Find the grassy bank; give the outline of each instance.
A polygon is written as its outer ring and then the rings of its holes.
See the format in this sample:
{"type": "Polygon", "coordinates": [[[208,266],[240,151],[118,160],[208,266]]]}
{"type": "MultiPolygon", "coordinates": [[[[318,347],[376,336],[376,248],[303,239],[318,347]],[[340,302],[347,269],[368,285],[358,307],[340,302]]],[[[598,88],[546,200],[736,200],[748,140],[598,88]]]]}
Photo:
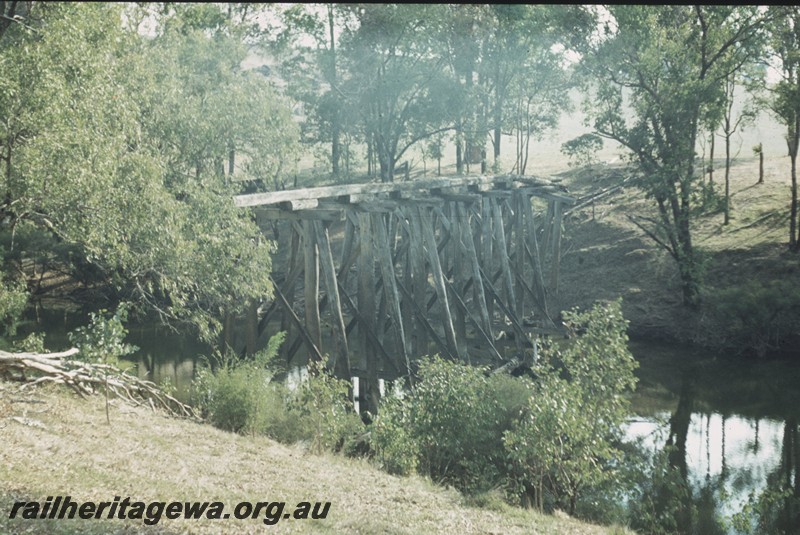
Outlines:
{"type": "MultiPolygon", "coordinates": [[[[799,321],[794,311],[788,311],[790,326],[784,327],[782,348],[769,339],[761,341],[745,339],[748,329],[757,335],[775,323],[768,309],[762,318],[756,316],[759,307],[776,309],[776,296],[750,295],[778,285],[773,293],[781,296],[783,288],[800,287],[800,266],[797,255],[788,251],[789,179],[788,158],[772,158],[765,163],[765,182],[758,185],[758,160],[752,158],[739,160],[731,169],[731,223],[724,226],[722,210],[710,207],[703,211],[697,198],[698,211],[692,225],[694,245],[703,255],[705,271],[702,305],[695,311],[682,306],[676,262],[628,219],[628,215],[655,217],[654,202],[633,186],[621,188],[606,196],[569,212],[565,222],[560,287],[553,310],[578,306],[586,307],[597,300],[609,300],[623,295],[623,313],[631,321],[631,335],[688,343],[729,352],[738,350],[756,355],[755,346],[761,344],[766,353],[791,350],[799,321]]],[[[573,195],[581,198],[617,185],[626,174],[625,168],[602,166],[568,172],[561,175],[573,195]]],[[[718,161],[715,187],[718,192],[724,191],[724,167],[718,161]]]]}
{"type": "Polygon", "coordinates": [[[224,432],[203,424],[165,417],[142,407],[137,408],[112,401],[111,426],[107,425],[101,396],[84,401],[64,389],[52,387],[21,392],[16,384],[0,383],[0,533],[378,533],[585,534],[628,533],[621,529],[588,525],[561,515],[548,516],[503,505],[499,500],[489,500],[495,505],[479,508],[468,505],[456,491],[443,489],[419,478],[398,478],[379,471],[366,461],[308,454],[302,447],[287,447],[261,437],[248,437],[224,432]],[[14,501],[41,500],[53,495],[70,495],[76,501],[111,501],[116,495],[142,501],[221,501],[231,508],[241,501],[282,501],[291,507],[300,502],[331,502],[330,512],[325,520],[284,520],[267,527],[259,520],[162,520],[153,527],[145,527],[141,520],[8,520],[14,501]]]}

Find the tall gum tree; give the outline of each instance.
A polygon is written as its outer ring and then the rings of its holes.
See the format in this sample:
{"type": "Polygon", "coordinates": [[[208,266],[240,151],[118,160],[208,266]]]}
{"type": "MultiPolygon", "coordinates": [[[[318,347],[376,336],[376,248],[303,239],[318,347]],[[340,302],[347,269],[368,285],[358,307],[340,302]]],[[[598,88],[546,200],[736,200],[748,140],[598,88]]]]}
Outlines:
{"type": "Polygon", "coordinates": [[[772,59],[780,78],[777,84],[771,90],[772,96],[768,105],[775,116],[786,128],[786,139],[790,164],[791,193],[789,240],[790,248],[796,251],[800,250],[800,241],[798,237],[798,203],[797,162],[798,148],[800,144],[800,8],[796,6],[774,6],[769,8],[775,21],[769,26],[769,43],[772,54],[772,59]]]}
{"type": "Polygon", "coordinates": [[[261,43],[270,54],[277,58],[280,75],[285,83],[287,93],[303,104],[307,112],[303,127],[305,139],[311,143],[330,143],[330,156],[331,172],[334,178],[339,178],[343,169],[349,167],[346,138],[347,130],[347,115],[339,81],[338,40],[343,29],[354,22],[348,9],[338,4],[292,4],[280,12],[281,30],[269,36],[261,43]]]}
{"type": "Polygon", "coordinates": [[[453,128],[455,115],[463,108],[463,91],[453,77],[439,51],[442,44],[442,26],[447,5],[364,4],[350,7],[358,23],[344,30],[338,52],[343,72],[341,82],[342,92],[352,112],[358,115],[368,143],[376,152],[382,182],[394,181],[394,167],[415,143],[453,128]]]}
{"type": "Polygon", "coordinates": [[[692,241],[692,195],[697,181],[695,164],[698,129],[709,114],[717,114],[723,99],[726,78],[752,60],[758,49],[766,14],[756,7],[707,6],[610,6],[605,9],[606,21],[586,51],[584,65],[597,84],[591,114],[596,133],[619,142],[630,151],[631,161],[638,167],[641,177],[638,184],[656,204],[657,214],[654,218],[642,216],[631,218],[648,236],[668,251],[677,263],[684,305],[698,304],[702,275],[697,253],[692,241]],[[629,102],[624,106],[623,89],[629,102]]]}

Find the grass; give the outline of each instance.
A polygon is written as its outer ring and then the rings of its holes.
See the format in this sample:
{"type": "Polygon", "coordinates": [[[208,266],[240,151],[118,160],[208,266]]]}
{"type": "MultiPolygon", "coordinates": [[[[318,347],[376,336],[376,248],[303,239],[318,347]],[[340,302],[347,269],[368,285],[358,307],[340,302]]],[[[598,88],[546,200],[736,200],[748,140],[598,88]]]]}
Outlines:
{"type": "Polygon", "coordinates": [[[569,534],[631,533],[620,527],[605,528],[586,524],[560,514],[549,516],[508,506],[495,499],[488,500],[484,509],[468,503],[455,491],[440,488],[418,477],[400,478],[383,473],[364,460],[353,460],[331,455],[314,456],[301,447],[286,447],[265,438],[235,435],[198,423],[166,417],[143,407],[132,407],[113,400],[110,426],[105,423],[103,402],[99,396],[84,401],[63,388],[53,386],[21,392],[16,384],[0,383],[0,533],[104,533],[351,533],[418,534],[422,533],[569,534]],[[76,501],[109,501],[118,496],[144,501],[222,501],[229,508],[242,501],[284,501],[289,507],[302,501],[331,501],[330,513],[325,520],[285,520],[267,528],[258,520],[162,520],[153,528],[134,520],[69,520],[55,521],[7,519],[12,504],[19,500],[41,500],[53,495],[70,495],[76,501]]]}
{"type": "MultiPolygon", "coordinates": [[[[565,222],[560,286],[553,308],[557,310],[576,306],[587,307],[597,300],[607,300],[623,295],[623,312],[630,321],[633,336],[713,346],[713,336],[720,326],[709,322],[705,309],[691,311],[682,306],[677,267],[671,257],[628,220],[627,214],[654,215],[654,203],[637,188],[627,187],[599,200],[594,207],[584,206],[568,213],[565,222]]],[[[724,226],[722,211],[700,213],[692,222],[693,242],[705,259],[704,296],[710,296],[722,289],[738,287],[751,281],[783,280],[800,282],[800,270],[796,255],[788,251],[789,174],[787,157],[773,157],[765,161],[765,182],[758,185],[758,161],[754,158],[742,158],[731,168],[731,223],[724,226]]],[[[618,183],[622,169],[609,166],[598,166],[593,170],[583,169],[562,173],[561,178],[575,197],[580,197],[618,183]]],[[[724,188],[722,163],[717,163],[716,190],[724,188]]]]}

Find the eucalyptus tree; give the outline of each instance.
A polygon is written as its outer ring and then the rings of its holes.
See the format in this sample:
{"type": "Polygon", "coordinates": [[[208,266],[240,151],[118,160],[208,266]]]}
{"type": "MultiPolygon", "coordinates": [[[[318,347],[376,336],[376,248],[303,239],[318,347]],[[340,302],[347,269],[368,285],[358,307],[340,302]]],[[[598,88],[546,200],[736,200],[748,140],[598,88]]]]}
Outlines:
{"type": "Polygon", "coordinates": [[[343,29],[354,22],[349,9],[337,4],[309,4],[292,4],[280,12],[281,29],[264,41],[265,48],[278,59],[279,72],[286,85],[287,92],[296,100],[303,103],[306,110],[306,116],[303,126],[304,139],[310,143],[330,142],[330,159],[332,175],[336,177],[340,176],[342,164],[349,168],[349,150],[348,135],[353,133],[346,108],[348,104],[342,95],[340,84],[341,68],[337,50],[338,36],[343,29]]]}
{"type": "MultiPolygon", "coordinates": [[[[0,40],[0,144],[5,164],[0,179],[5,198],[2,208],[8,226],[2,231],[7,236],[24,227],[54,236],[57,242],[72,244],[76,257],[61,260],[94,267],[94,283],[116,288],[118,298],[128,299],[171,320],[192,321],[206,336],[218,329],[220,312],[269,294],[270,247],[247,214],[234,207],[233,196],[242,186],[223,177],[218,162],[230,153],[230,142],[247,149],[252,165],[278,165],[281,150],[291,147],[292,123],[264,82],[236,71],[244,51],[223,39],[215,38],[202,21],[181,25],[149,39],[123,24],[123,5],[79,3],[35,3],[29,26],[13,25],[0,40]]],[[[12,242],[12,246],[23,250],[27,244],[12,242]]]]}
{"type": "Polygon", "coordinates": [[[590,112],[598,134],[617,141],[630,151],[631,158],[642,174],[638,184],[656,204],[656,218],[641,216],[632,220],[675,259],[680,276],[683,302],[689,305],[698,303],[701,278],[701,266],[692,239],[692,197],[696,182],[695,163],[698,129],[709,116],[718,113],[727,78],[751,61],[761,39],[765,14],[758,7],[704,6],[610,6],[605,9],[607,19],[587,51],[586,65],[597,84],[590,112]]]}
{"type": "Polygon", "coordinates": [[[363,126],[367,142],[376,152],[382,181],[394,181],[394,166],[414,144],[438,133],[453,129],[456,112],[462,107],[463,93],[446,66],[446,61],[441,54],[442,23],[445,18],[447,5],[366,4],[348,7],[357,23],[343,31],[338,57],[345,73],[341,82],[342,93],[363,126]]]}
{"type": "Polygon", "coordinates": [[[800,9],[796,6],[771,6],[770,10],[773,15],[773,21],[769,27],[769,44],[775,65],[780,76],[780,80],[772,89],[772,95],[769,106],[776,117],[786,128],[786,141],[790,160],[791,194],[789,240],[790,247],[794,250],[800,250],[800,239],[798,235],[798,203],[797,162],[798,148],[800,144],[800,9]]]}
{"type": "MultiPolygon", "coordinates": [[[[567,57],[581,43],[586,40],[594,24],[591,14],[578,6],[557,5],[494,4],[488,7],[489,15],[483,18],[486,38],[481,50],[480,75],[488,95],[487,106],[495,162],[501,155],[502,133],[514,133],[518,136],[516,164],[525,157],[531,136],[536,136],[545,128],[555,124],[561,111],[569,105],[568,92],[573,82],[570,78],[567,57]]],[[[521,171],[523,163],[516,167],[521,171]]]]}
{"type": "Polygon", "coordinates": [[[730,172],[733,158],[732,153],[732,139],[735,133],[744,129],[755,121],[757,116],[756,101],[751,91],[757,91],[764,82],[764,70],[748,69],[748,71],[734,72],[729,75],[724,82],[725,91],[721,122],[721,131],[725,144],[725,189],[723,207],[725,225],[730,223],[730,172]],[[739,111],[735,110],[736,101],[741,101],[739,111]],[[740,95],[743,89],[749,90],[744,95],[740,95]]]}

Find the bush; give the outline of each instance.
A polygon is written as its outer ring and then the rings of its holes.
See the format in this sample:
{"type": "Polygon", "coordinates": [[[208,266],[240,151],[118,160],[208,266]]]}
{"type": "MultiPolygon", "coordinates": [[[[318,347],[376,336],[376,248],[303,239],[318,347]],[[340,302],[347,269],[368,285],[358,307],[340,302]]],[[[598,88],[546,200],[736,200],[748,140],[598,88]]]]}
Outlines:
{"type": "Polygon", "coordinates": [[[305,379],[290,396],[287,411],[305,425],[307,434],[311,440],[312,450],[320,454],[323,450],[337,451],[346,451],[364,429],[359,416],[355,413],[350,392],[350,382],[336,378],[325,368],[326,360],[309,363],[309,373],[305,379]]]}
{"type": "Polygon", "coordinates": [[[110,316],[108,310],[102,309],[96,313],[90,313],[90,321],[89,325],[77,328],[68,334],[70,341],[79,351],[78,357],[89,362],[117,365],[120,357],[134,353],[139,347],[123,342],[128,333],[124,324],[127,320],[128,308],[127,303],[121,303],[114,314],[110,316]]]}
{"type": "Polygon", "coordinates": [[[253,435],[264,435],[287,444],[308,441],[314,452],[347,450],[364,429],[359,417],[352,409],[349,394],[349,382],[335,378],[325,368],[325,362],[309,364],[309,375],[292,391],[284,383],[273,381],[277,367],[273,362],[284,336],[283,332],[271,338],[267,348],[251,360],[221,358],[216,372],[205,366],[198,373],[193,385],[193,402],[213,425],[225,430],[253,435]]]}
{"type": "Polygon", "coordinates": [[[209,365],[199,370],[193,384],[192,402],[206,416],[213,425],[222,429],[247,434],[264,434],[269,417],[270,412],[282,407],[282,402],[270,385],[273,374],[267,367],[276,354],[284,338],[285,333],[279,333],[271,338],[266,349],[260,352],[251,360],[241,360],[228,356],[217,355],[218,368],[214,372],[209,365]]]}
{"type": "Polygon", "coordinates": [[[387,472],[398,475],[408,475],[415,472],[418,466],[419,450],[416,440],[410,429],[411,415],[411,404],[403,401],[400,397],[386,397],[382,402],[379,414],[371,426],[370,443],[377,455],[378,460],[387,472]]]}
{"type": "Polygon", "coordinates": [[[0,280],[0,327],[4,336],[15,336],[17,327],[28,302],[28,294],[26,286],[23,282],[0,280]]]}
{"type": "Polygon", "coordinates": [[[560,152],[569,158],[571,166],[587,166],[593,164],[596,160],[596,153],[603,148],[603,139],[595,134],[588,133],[568,141],[562,144],[560,152]]]}
{"type": "Polygon", "coordinates": [[[415,469],[439,482],[452,485],[468,493],[484,492],[502,483],[505,475],[505,457],[503,452],[502,435],[515,419],[530,393],[531,385],[526,379],[503,376],[487,377],[485,369],[432,357],[422,361],[420,368],[420,380],[415,389],[402,398],[387,398],[372,427],[372,445],[385,468],[393,473],[406,474],[415,469]]]}
{"type": "Polygon", "coordinates": [[[581,333],[562,351],[550,348],[543,352],[543,357],[534,370],[538,378],[534,395],[530,398],[525,415],[516,426],[505,434],[504,441],[517,489],[524,498],[533,497],[539,509],[544,509],[545,493],[552,498],[554,506],[566,509],[573,515],[581,491],[585,488],[598,485],[608,478],[610,465],[618,458],[620,452],[613,446],[621,437],[620,427],[626,417],[628,402],[625,394],[633,390],[635,383],[633,372],[637,364],[627,348],[626,322],[621,314],[621,300],[605,305],[599,305],[584,314],[574,311],[564,314],[565,324],[574,334],[581,333]]]}

